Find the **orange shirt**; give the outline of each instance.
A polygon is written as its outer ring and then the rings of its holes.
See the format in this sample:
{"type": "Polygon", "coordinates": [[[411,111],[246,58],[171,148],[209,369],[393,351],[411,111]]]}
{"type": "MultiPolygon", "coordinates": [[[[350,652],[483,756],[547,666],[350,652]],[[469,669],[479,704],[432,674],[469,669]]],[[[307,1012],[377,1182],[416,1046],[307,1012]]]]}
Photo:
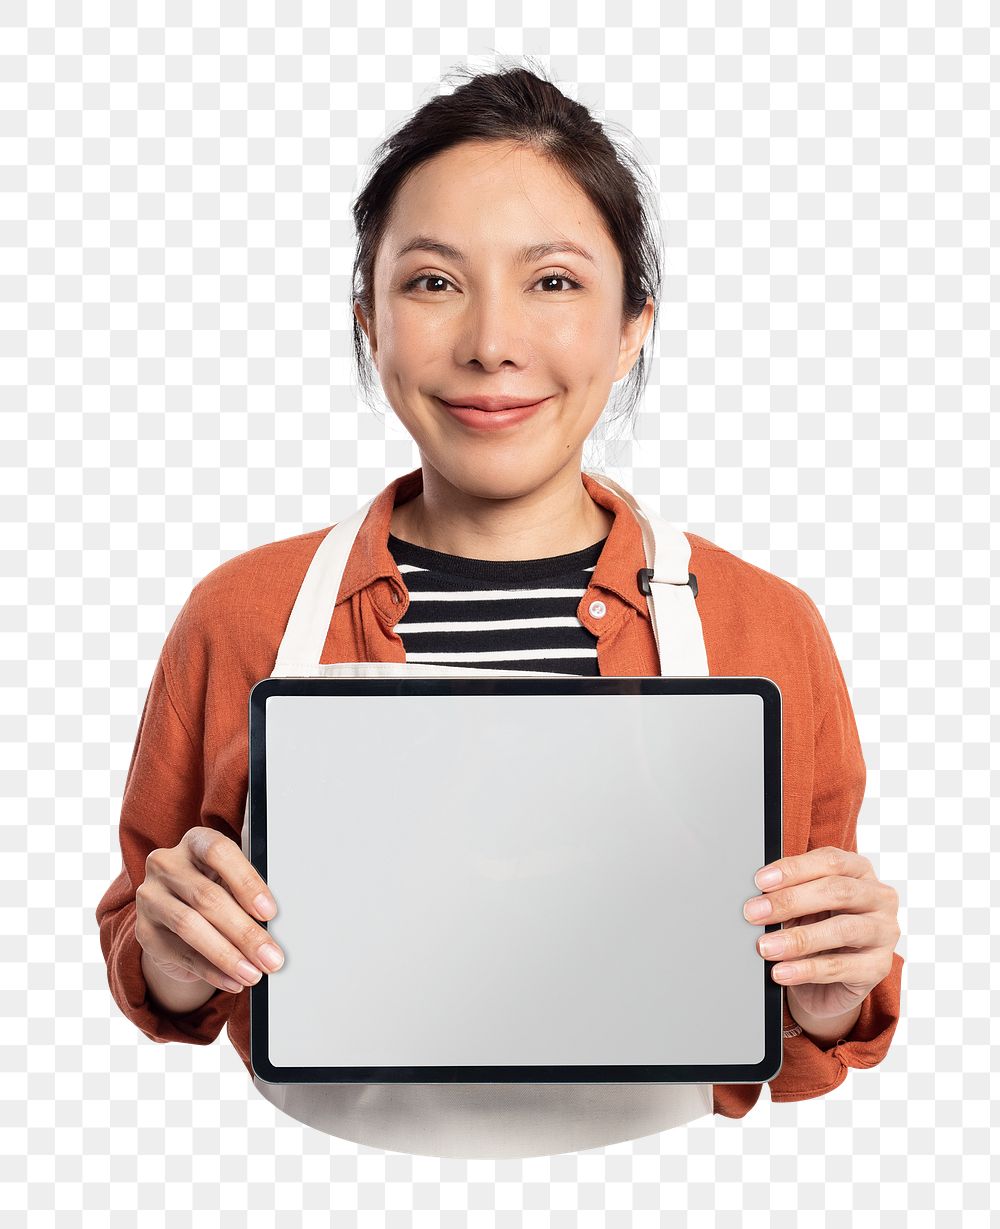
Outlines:
{"type": "MultiPolygon", "coordinates": [[[[328,527],[251,549],[218,566],[194,586],[166,638],[145,702],[124,789],[119,832],[123,867],[95,909],[112,997],[124,1014],[151,1040],[209,1044],[225,1026],[249,1073],[249,994],[216,991],[201,1008],[186,1014],[165,1014],[148,996],[134,931],[136,886],[144,880],[146,855],[156,847],[174,847],[190,826],[208,825],[240,843],[248,779],[248,693],[257,680],[270,676],[290,612],[308,565],[328,527]]],[[[687,533],[709,669],[712,675],[761,675],[777,682],[783,698],[783,843],[786,856],[827,845],[857,851],[856,824],[865,789],[866,769],[845,680],[826,626],[814,602],[803,590],[694,534],[687,533]]],[[[392,508],[423,489],[420,467],[394,480],[378,495],[359,531],[346,566],[321,661],[406,661],[402,640],[392,629],[408,609],[407,588],[387,546],[392,508]]],[[[629,676],[658,675],[659,663],[646,600],[636,576],[645,563],[639,522],[621,498],[582,473],[583,484],[594,501],[614,514],[614,521],[576,615],[596,637],[600,674],[629,676]],[[607,613],[597,619],[588,610],[595,598],[603,601],[607,613]]],[[[894,952],[891,971],[865,999],[857,1025],[842,1043],[819,1046],[804,1034],[785,1039],[783,1068],[769,1084],[772,1101],[795,1101],[823,1095],[843,1082],[849,1067],[867,1068],[883,1060],[898,1022],[903,958],[894,952]]],[[[714,1112],[742,1118],[759,1099],[761,1084],[714,1085],[714,1112]]],[[[796,1026],[785,1005],[785,1027],[796,1026]]]]}

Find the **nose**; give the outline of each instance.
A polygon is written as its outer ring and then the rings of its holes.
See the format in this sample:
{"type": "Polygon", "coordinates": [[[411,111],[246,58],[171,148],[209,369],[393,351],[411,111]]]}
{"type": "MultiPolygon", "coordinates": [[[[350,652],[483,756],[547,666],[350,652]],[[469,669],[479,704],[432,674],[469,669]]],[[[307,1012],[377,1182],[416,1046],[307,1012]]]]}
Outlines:
{"type": "Polygon", "coordinates": [[[530,321],[515,296],[492,291],[469,303],[460,320],[455,344],[457,361],[463,366],[476,362],[485,370],[499,370],[507,361],[518,367],[526,365],[532,352],[530,321]]]}

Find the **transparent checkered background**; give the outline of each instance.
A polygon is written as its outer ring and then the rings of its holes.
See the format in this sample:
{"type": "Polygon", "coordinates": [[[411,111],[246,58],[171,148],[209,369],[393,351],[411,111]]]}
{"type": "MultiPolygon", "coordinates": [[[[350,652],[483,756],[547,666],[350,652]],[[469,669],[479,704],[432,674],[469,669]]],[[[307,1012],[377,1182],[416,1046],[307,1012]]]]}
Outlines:
{"type": "Polygon", "coordinates": [[[991,881],[997,869],[990,813],[995,538],[990,463],[994,36],[988,4],[678,5],[637,4],[336,4],[224,5],[4,2],[0,10],[0,361],[4,527],[3,700],[4,1081],[0,1201],[4,1227],[595,1225],[985,1227],[989,1208],[996,1030],[991,1023],[991,881]],[[609,1148],[521,1161],[442,1160],[363,1147],[301,1127],[257,1095],[225,1034],[210,1048],[152,1044],[122,1017],[109,996],[93,908],[120,865],[116,820],[142,703],[165,635],[194,583],[237,552],[335,522],[420,459],[397,420],[360,405],[350,366],[351,202],[374,144],[463,61],[487,68],[495,54],[539,56],[565,90],[635,135],[661,193],[666,279],[651,382],[633,439],[595,439],[583,462],[609,473],[674,521],[808,590],[824,613],[846,673],[870,770],[858,844],[902,895],[903,1017],[887,1060],[819,1100],[772,1106],[766,1093],[745,1120],[712,1119],[609,1148]]]}

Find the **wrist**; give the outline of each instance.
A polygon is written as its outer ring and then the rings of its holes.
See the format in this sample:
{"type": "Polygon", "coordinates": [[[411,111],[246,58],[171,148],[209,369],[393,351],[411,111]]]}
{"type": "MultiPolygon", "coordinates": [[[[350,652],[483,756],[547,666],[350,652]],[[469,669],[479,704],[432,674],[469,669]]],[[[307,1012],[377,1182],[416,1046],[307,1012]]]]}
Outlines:
{"type": "Polygon", "coordinates": [[[805,1034],[818,1045],[825,1047],[845,1041],[857,1022],[861,1012],[863,1001],[845,1013],[832,1017],[814,1017],[798,1004],[786,992],[786,1005],[789,1013],[805,1034]]]}
{"type": "Polygon", "coordinates": [[[147,996],[156,1008],[172,1015],[186,1014],[203,1006],[216,991],[216,987],[202,978],[189,982],[182,982],[163,974],[141,949],[141,969],[147,985],[147,996]]]}

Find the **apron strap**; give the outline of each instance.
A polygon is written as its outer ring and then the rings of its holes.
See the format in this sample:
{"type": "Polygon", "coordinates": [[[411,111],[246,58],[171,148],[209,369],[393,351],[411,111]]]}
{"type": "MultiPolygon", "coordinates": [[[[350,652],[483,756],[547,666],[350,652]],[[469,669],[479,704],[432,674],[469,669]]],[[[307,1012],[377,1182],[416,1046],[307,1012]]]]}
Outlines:
{"type": "Polygon", "coordinates": [[[647,567],[639,573],[640,586],[647,595],[651,622],[660,660],[660,675],[708,675],[709,671],[701,621],[695,602],[697,581],[689,571],[691,548],[685,534],[674,525],[644,508],[630,492],[608,476],[587,470],[588,476],[617,495],[628,505],[640,524],[647,567]]]}
{"type": "Polygon", "coordinates": [[[374,496],[352,514],[332,527],[319,544],[297,594],[276,658],[273,675],[300,674],[303,663],[312,663],[313,668],[319,665],[347,561],[359,530],[375,500],[374,496]]]}

